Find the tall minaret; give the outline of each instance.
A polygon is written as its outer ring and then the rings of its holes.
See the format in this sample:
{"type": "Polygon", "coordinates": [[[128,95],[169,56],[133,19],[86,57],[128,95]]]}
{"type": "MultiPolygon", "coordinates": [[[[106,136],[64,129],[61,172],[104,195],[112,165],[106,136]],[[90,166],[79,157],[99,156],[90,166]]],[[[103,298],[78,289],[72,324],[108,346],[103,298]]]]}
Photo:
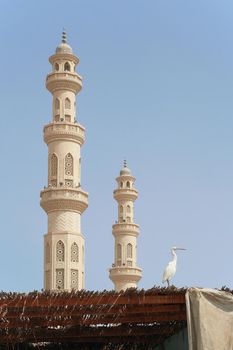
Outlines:
{"type": "Polygon", "coordinates": [[[81,215],[88,205],[88,195],[81,187],[81,156],[80,151],[85,139],[85,129],[75,120],[76,110],[76,94],[82,89],[82,78],[77,74],[75,70],[79,60],[73,53],[71,48],[67,43],[66,34],[64,31],[62,37],[62,42],[57,48],[55,54],[48,59],[52,66],[52,72],[46,76],[46,86],[53,96],[52,121],[44,127],[44,140],[48,147],[48,185],[41,193],[41,206],[48,215],[48,231],[44,238],[44,290],[68,290],[75,289],[79,290],[84,288],[84,238],[81,232],[81,215]]]}
{"type": "Polygon", "coordinates": [[[139,225],[134,223],[134,202],[138,196],[138,192],[134,187],[135,178],[132,175],[130,170],[127,165],[125,160],[124,166],[120,172],[120,176],[116,178],[119,187],[114,192],[114,197],[118,204],[118,221],[113,226],[112,232],[115,239],[115,260],[110,271],[109,276],[115,286],[115,291],[125,290],[128,288],[137,288],[137,282],[141,279],[142,271],[137,265],[137,259],[136,255],[137,251],[137,238],[139,234],[139,225]]]}

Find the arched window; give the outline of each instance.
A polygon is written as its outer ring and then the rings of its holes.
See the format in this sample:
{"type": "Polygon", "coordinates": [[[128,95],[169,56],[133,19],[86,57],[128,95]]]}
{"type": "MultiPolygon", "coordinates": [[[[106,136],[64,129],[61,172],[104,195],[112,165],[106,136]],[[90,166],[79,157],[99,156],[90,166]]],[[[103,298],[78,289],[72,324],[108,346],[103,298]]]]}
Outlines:
{"type": "Polygon", "coordinates": [[[56,155],[56,154],[53,153],[51,157],[51,176],[55,177],[57,176],[58,166],[58,159],[56,155]]]}
{"type": "Polygon", "coordinates": [[[116,253],[117,257],[117,260],[120,261],[121,261],[122,257],[122,248],[121,244],[117,244],[117,253],[116,251],[117,255],[116,253]]]}
{"type": "Polygon", "coordinates": [[[63,260],[64,262],[65,252],[65,248],[64,244],[60,239],[57,243],[56,248],[56,261],[62,262],[63,260]]]}
{"type": "Polygon", "coordinates": [[[71,107],[71,102],[69,98],[66,98],[65,101],[65,109],[70,109],[71,107]]]}
{"type": "Polygon", "coordinates": [[[59,64],[57,63],[55,63],[54,67],[55,71],[59,71],[59,64]]]}
{"type": "Polygon", "coordinates": [[[50,246],[48,242],[46,245],[46,263],[50,263],[50,246]]]}
{"type": "Polygon", "coordinates": [[[71,247],[71,261],[74,262],[78,262],[79,260],[79,250],[78,245],[74,242],[71,247]]]}
{"type": "Polygon", "coordinates": [[[131,212],[131,208],[130,205],[127,205],[126,209],[127,213],[130,213],[131,212]]]}
{"type": "Polygon", "coordinates": [[[73,158],[71,154],[72,153],[68,153],[65,157],[65,175],[72,176],[73,176],[73,158]]]}
{"type": "Polygon", "coordinates": [[[55,109],[59,109],[60,107],[60,102],[58,98],[56,98],[55,101],[55,109]]]}
{"type": "Polygon", "coordinates": [[[129,188],[130,188],[130,182],[128,180],[126,183],[126,187],[129,188]]]}
{"type": "Polygon", "coordinates": [[[123,205],[120,205],[120,213],[123,213],[123,205]]]}
{"type": "Polygon", "coordinates": [[[127,258],[132,259],[133,255],[133,248],[131,243],[128,243],[127,246],[127,258]]]}
{"type": "Polygon", "coordinates": [[[66,71],[70,71],[71,67],[70,69],[70,65],[69,62],[66,62],[64,66],[64,70],[66,71]]]}

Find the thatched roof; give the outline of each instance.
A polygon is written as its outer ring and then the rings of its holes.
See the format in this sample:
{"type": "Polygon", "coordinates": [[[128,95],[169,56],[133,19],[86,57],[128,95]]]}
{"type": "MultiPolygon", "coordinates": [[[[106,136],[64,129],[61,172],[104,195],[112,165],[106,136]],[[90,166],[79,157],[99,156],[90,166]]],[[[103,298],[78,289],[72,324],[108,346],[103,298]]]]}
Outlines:
{"type": "Polygon", "coordinates": [[[175,287],[165,288],[158,287],[147,290],[128,289],[124,292],[105,291],[99,292],[86,291],[58,292],[32,292],[27,294],[17,293],[0,293],[0,348],[10,346],[22,344],[26,349],[32,343],[39,347],[43,347],[47,343],[46,347],[50,349],[55,343],[58,349],[58,343],[69,344],[69,348],[78,343],[78,348],[92,349],[109,348],[120,349],[123,343],[125,349],[127,345],[134,343],[134,347],[154,346],[163,342],[165,338],[175,333],[186,326],[185,289],[176,289],[175,287]]]}

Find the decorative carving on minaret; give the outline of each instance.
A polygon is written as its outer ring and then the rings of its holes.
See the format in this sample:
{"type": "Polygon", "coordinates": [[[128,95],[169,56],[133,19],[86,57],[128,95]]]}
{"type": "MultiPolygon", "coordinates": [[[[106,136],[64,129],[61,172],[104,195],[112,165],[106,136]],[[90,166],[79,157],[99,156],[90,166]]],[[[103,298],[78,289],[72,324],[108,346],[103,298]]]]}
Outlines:
{"type": "Polygon", "coordinates": [[[48,59],[52,66],[52,72],[47,75],[46,82],[46,86],[53,96],[52,121],[44,127],[44,140],[48,147],[48,184],[41,193],[41,206],[48,215],[48,231],[44,237],[44,289],[49,290],[59,290],[84,289],[84,237],[81,232],[81,215],[88,206],[88,194],[82,188],[80,184],[81,172],[81,147],[85,140],[85,129],[76,120],[76,94],[82,89],[82,79],[76,72],[76,67],[79,62],[78,57],[73,54],[72,48],[68,45],[66,33],[63,31],[61,44],[56,48],[56,52],[48,59]]]}
{"type": "Polygon", "coordinates": [[[118,204],[118,220],[113,226],[112,232],[115,239],[115,256],[109,276],[114,284],[116,291],[125,290],[128,288],[136,288],[139,280],[141,279],[142,271],[137,265],[137,238],[139,234],[139,225],[134,223],[134,202],[138,196],[138,192],[134,186],[135,179],[127,165],[126,161],[124,161],[124,166],[120,172],[120,176],[116,178],[117,184],[118,184],[117,188],[114,192],[114,197],[118,204]]]}

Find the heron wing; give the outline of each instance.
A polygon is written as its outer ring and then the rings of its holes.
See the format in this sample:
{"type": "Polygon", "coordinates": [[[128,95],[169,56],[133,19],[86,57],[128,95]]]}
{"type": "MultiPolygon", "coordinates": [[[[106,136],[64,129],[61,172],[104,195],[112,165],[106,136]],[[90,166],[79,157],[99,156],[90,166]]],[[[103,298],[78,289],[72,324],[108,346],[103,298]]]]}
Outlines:
{"type": "Polygon", "coordinates": [[[176,270],[175,267],[175,265],[173,261],[171,261],[171,263],[170,261],[164,271],[163,275],[162,282],[164,282],[171,279],[174,275],[176,270]]]}

